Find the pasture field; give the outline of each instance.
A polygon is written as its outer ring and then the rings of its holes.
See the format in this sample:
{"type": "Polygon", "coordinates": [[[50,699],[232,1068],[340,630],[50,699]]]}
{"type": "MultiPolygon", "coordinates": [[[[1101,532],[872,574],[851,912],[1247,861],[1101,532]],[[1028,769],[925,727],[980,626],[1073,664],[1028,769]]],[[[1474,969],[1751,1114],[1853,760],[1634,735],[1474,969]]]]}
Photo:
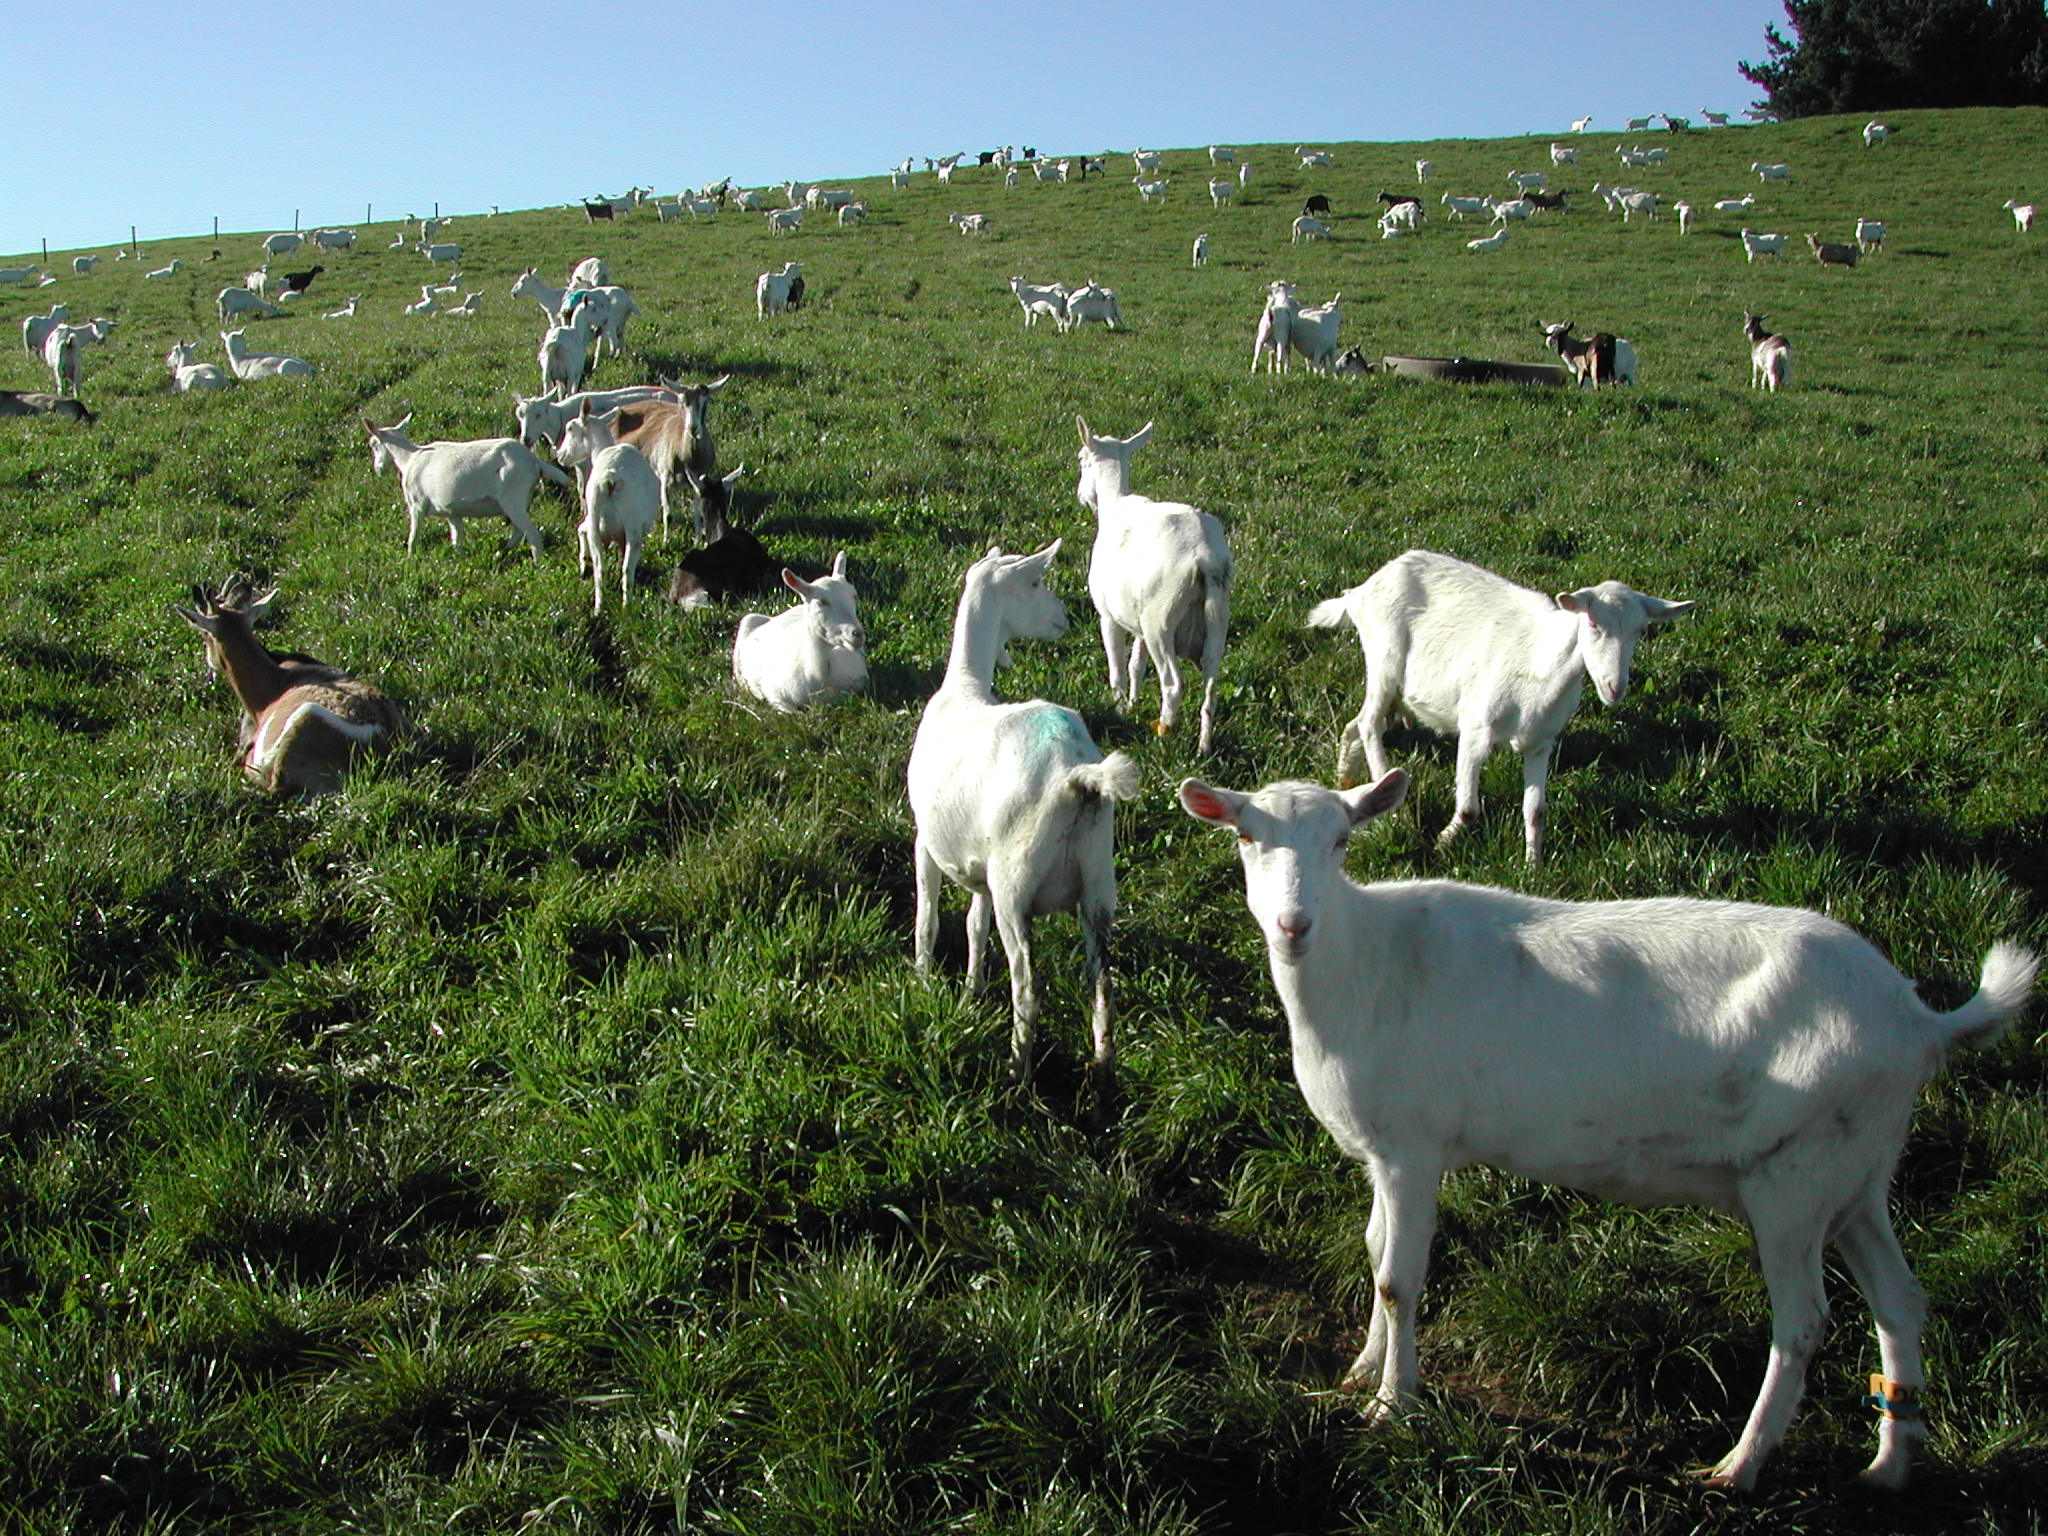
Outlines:
{"type": "MultiPolygon", "coordinates": [[[[48,387],[13,328],[57,299],[120,324],[85,367],[97,424],[0,422],[0,1526],[13,1531],[914,1533],[2000,1531],[2048,1529],[2048,1042],[2037,1007],[1994,1049],[1957,1059],[1924,1094],[1894,1190],[1900,1236],[1929,1297],[1929,1448],[1904,1497],[1854,1491],[1876,1436],[1860,1398],[1877,1358],[1867,1310],[1841,1272],[1805,1410],[1751,1498],[1706,1494],[1689,1475],[1732,1444],[1764,1366],[1767,1306],[1739,1224],[1690,1211],[1627,1211],[1476,1170],[1449,1179],[1424,1312],[1424,1408],[1382,1432],[1332,1390],[1368,1317],[1367,1182],[1308,1117],[1231,848],[1176,807],[1176,781],[1328,777],[1362,677],[1352,636],[1306,630],[1306,611],[1415,545],[1450,552],[1552,592],[1610,577],[1699,608],[1646,641],[1620,706],[1583,705],[1552,781],[1548,863],[1525,868],[1513,757],[1487,765],[1485,820],[1448,852],[1452,743],[1399,736],[1419,805],[1353,842],[1356,878],[1442,875],[1572,898],[1679,893],[1817,906],[1855,925],[1944,1008],[1964,998],[1995,938],[2048,946],[2047,236],[2019,237],[2000,202],[2041,196],[2048,113],[1901,113],[1876,151],[1846,118],[1689,134],[1633,182],[1698,205],[1756,190],[1751,226],[1792,235],[1783,261],[1745,265],[1732,216],[1624,225],[1587,198],[1475,256],[1433,199],[1547,165],[1547,139],[1338,146],[1325,172],[1264,146],[1238,205],[1209,208],[1200,150],[1168,152],[1166,206],[1140,208],[1123,156],[1083,185],[851,181],[875,206],[868,226],[771,239],[759,215],[592,228],[561,210],[455,221],[477,319],[404,319],[427,265],[372,226],[288,319],[250,324],[250,345],[311,358],[319,377],[173,397],[160,359],[182,337],[219,362],[212,295],[255,264],[258,235],[147,242],[150,260],[1,296],[12,387],[48,387]],[[680,544],[650,550],[637,600],[593,620],[561,493],[541,487],[539,565],[484,523],[406,554],[396,482],[372,477],[360,419],[413,415],[418,440],[509,432],[512,392],[536,386],[540,309],[505,293],[529,263],[553,280],[597,252],[646,312],[597,384],[731,374],[712,417],[724,465],[746,462],[739,516],[805,571],[847,549],[871,639],[872,695],[791,719],[744,702],[728,676],[736,610],[684,615],[658,597],[680,544]],[[1145,793],[1118,813],[1120,1101],[1101,1127],[1084,1114],[1085,998],[1073,921],[1038,924],[1045,1046],[1033,1101],[1006,1094],[1007,988],[963,996],[958,892],[934,983],[912,973],[906,756],[971,558],[1057,539],[1072,628],[1060,643],[1018,646],[1005,694],[1057,698],[1142,761],[1145,793]],[[1113,706],[1084,585],[1093,519],[1075,500],[1075,414],[1120,436],[1157,421],[1135,483],[1223,518],[1239,570],[1213,757],[1113,706]],[[268,803],[233,771],[234,705],[167,604],[236,570],[283,588],[269,638],[380,679],[425,729],[324,802],[268,803]],[[1346,345],[1541,361],[1541,320],[1632,337],[1642,384],[1599,394],[1246,373],[1264,283],[1287,276],[1311,304],[1343,291],[1346,345]],[[1116,287],[1128,331],[1024,329],[1010,275],[1116,287]],[[1748,391],[1747,306],[1792,339],[1793,384],[1776,398],[1748,391]],[[1418,155],[1436,162],[1424,231],[1382,244],[1371,198],[1412,185],[1418,155]],[[1851,272],[1816,268],[1800,237],[1846,238],[1859,214],[1889,224],[1888,250],[1851,272]],[[752,279],[787,258],[804,263],[804,311],[757,323],[752,279]],[[1290,248],[1287,226],[1310,190],[1336,203],[1336,240],[1290,248]],[[952,210],[990,213],[985,239],[954,234],[952,210]],[[1761,187],[1747,164],[1780,158],[1795,179],[1761,187]]],[[[1610,134],[1552,186],[1614,180],[1610,134]]]]}

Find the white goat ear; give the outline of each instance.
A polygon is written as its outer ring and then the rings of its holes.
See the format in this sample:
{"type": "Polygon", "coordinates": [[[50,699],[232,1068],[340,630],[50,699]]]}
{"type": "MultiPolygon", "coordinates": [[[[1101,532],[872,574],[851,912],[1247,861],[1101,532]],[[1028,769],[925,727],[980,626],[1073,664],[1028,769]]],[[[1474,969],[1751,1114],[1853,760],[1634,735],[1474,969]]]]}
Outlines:
{"type": "Polygon", "coordinates": [[[847,563],[847,555],[843,549],[836,552],[831,569],[831,575],[836,578],[844,579],[846,575],[847,563]]]}
{"type": "Polygon", "coordinates": [[[799,596],[809,598],[809,585],[792,570],[786,567],[781,570],[781,580],[786,587],[799,596]]]}
{"type": "Polygon", "coordinates": [[[1393,767],[1375,783],[1340,793],[1355,826],[1396,809],[1405,799],[1409,780],[1403,769],[1393,767]]]}
{"type": "Polygon", "coordinates": [[[1148,421],[1139,431],[1126,441],[1127,449],[1134,450],[1141,448],[1148,442],[1154,426],[1154,422],[1148,421]]]}
{"type": "Polygon", "coordinates": [[[716,392],[722,389],[729,381],[731,375],[724,375],[708,383],[704,386],[707,392],[716,392]]]}
{"type": "Polygon", "coordinates": [[[1689,613],[1695,606],[1695,601],[1671,601],[1640,594],[1640,600],[1647,620],[1653,623],[1670,621],[1689,613]]]}
{"type": "Polygon", "coordinates": [[[1191,816],[1212,825],[1235,828],[1242,809],[1249,797],[1230,790],[1213,787],[1198,779],[1190,778],[1183,781],[1179,787],[1178,796],[1183,809],[1191,816]]]}
{"type": "Polygon", "coordinates": [[[1083,417],[1077,413],[1075,420],[1083,445],[1088,446],[1092,444],[1093,436],[1088,425],[1083,417]]]}
{"type": "Polygon", "coordinates": [[[729,487],[735,484],[744,473],[746,467],[743,462],[729,474],[723,477],[724,483],[729,487]]]}
{"type": "Polygon", "coordinates": [[[409,411],[386,430],[394,432],[402,432],[413,418],[414,412],[409,411]]]}
{"type": "Polygon", "coordinates": [[[1555,595],[1554,600],[1558,608],[1572,612],[1585,612],[1584,595],[1587,589],[1579,589],[1572,592],[1562,592],[1555,595]]]}

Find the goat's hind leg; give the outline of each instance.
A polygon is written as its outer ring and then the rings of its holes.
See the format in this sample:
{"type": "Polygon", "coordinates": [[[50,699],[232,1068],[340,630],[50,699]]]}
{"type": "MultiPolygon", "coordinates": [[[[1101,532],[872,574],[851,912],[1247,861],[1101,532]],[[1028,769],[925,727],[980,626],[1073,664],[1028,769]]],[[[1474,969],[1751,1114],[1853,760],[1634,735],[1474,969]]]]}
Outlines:
{"type": "Polygon", "coordinates": [[[1885,1208],[1888,1179],[1875,1182],[1834,1238],[1838,1249],[1872,1311],[1878,1334],[1884,1382],[1881,1393],[1891,1404],[1880,1421],[1878,1454],[1860,1476],[1866,1484],[1893,1490],[1902,1488],[1908,1479],[1915,1444],[1928,1435],[1919,1402],[1924,1379],[1920,1339],[1927,1309],[1925,1295],[1907,1265],[1885,1208]]]}
{"type": "MultiPolygon", "coordinates": [[[[1769,1209],[1760,1217],[1752,1202],[1746,1201],[1770,1302],[1772,1339],[1763,1382],[1742,1434],[1730,1452],[1707,1474],[1708,1486],[1746,1491],[1752,1488],[1765,1460],[1782,1439],[1803,1396],[1807,1366],[1825,1329],[1827,1314],[1821,1259],[1822,1223],[1804,1202],[1791,1209],[1769,1209]]],[[[1781,1172],[1762,1199],[1774,1207],[1790,1201],[1794,1172],[1781,1172]]]]}

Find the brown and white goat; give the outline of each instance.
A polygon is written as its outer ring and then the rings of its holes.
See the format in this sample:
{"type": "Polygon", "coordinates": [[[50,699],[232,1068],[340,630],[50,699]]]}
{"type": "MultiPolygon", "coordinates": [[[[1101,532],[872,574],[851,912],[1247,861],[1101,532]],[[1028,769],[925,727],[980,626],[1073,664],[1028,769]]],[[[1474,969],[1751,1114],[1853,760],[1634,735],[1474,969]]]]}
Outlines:
{"type": "Polygon", "coordinates": [[[1763,326],[1763,315],[1745,311],[1744,334],[1752,344],[1752,388],[1762,387],[1773,393],[1789,380],[1790,358],[1789,342],[1784,336],[1768,332],[1763,326]]]}
{"type": "MultiPolygon", "coordinates": [[[[709,423],[710,398],[727,384],[729,375],[692,387],[664,380],[666,398],[627,404],[620,408],[614,427],[617,442],[638,447],[656,472],[661,486],[662,539],[667,543],[672,482],[681,476],[708,482],[716,478],[717,454],[709,423]]],[[[693,516],[699,537],[708,540],[716,536],[708,530],[703,499],[694,498],[693,516]]]]}
{"type": "Polygon", "coordinates": [[[1859,251],[1856,245],[1848,243],[1822,242],[1815,233],[1808,233],[1806,237],[1809,248],[1821,266],[1838,265],[1852,268],[1856,266],[1859,258],[1859,251]]]}
{"type": "Polygon", "coordinates": [[[1598,388],[1601,383],[1634,383],[1636,375],[1635,352],[1630,342],[1611,333],[1597,332],[1583,339],[1570,335],[1573,323],[1569,320],[1559,325],[1540,325],[1550,349],[1559,355],[1582,387],[1598,388]]]}
{"type": "Polygon", "coordinates": [[[171,611],[205,635],[208,665],[226,677],[242,705],[241,758],[244,773],[268,792],[317,795],[336,791],[355,752],[404,733],[408,722],[398,705],[374,685],[307,657],[275,656],[254,637],[253,622],[267,609],[275,590],[252,599],[246,582],[236,578],[214,595],[194,583],[191,608],[173,605],[171,611]]]}

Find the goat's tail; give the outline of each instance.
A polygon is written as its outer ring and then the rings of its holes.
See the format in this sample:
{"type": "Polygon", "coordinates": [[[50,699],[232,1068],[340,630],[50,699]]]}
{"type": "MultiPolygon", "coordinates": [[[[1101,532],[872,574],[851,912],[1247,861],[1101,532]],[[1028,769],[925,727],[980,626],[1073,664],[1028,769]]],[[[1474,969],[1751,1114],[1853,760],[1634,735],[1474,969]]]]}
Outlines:
{"type": "Polygon", "coordinates": [[[1134,799],[1139,791],[1140,772],[1136,760],[1123,751],[1116,751],[1098,763],[1080,765],[1068,772],[1067,786],[1080,793],[1112,801],[1134,799]]]}
{"type": "Polygon", "coordinates": [[[1349,617],[1348,601],[1351,593],[1347,592],[1317,604],[1310,611],[1307,617],[1307,626],[1315,628],[1339,628],[1349,617]]]}
{"type": "Polygon", "coordinates": [[[544,459],[538,459],[539,469],[543,477],[558,485],[566,487],[573,485],[571,477],[559,467],[544,459]]]}
{"type": "Polygon", "coordinates": [[[1940,1017],[1950,1045],[1973,1047],[1991,1044],[2001,1037],[2028,1000],[2036,981],[2040,957],[2009,942],[1999,942],[1990,949],[1984,960],[1978,991],[1960,1008],[1940,1017]]]}

